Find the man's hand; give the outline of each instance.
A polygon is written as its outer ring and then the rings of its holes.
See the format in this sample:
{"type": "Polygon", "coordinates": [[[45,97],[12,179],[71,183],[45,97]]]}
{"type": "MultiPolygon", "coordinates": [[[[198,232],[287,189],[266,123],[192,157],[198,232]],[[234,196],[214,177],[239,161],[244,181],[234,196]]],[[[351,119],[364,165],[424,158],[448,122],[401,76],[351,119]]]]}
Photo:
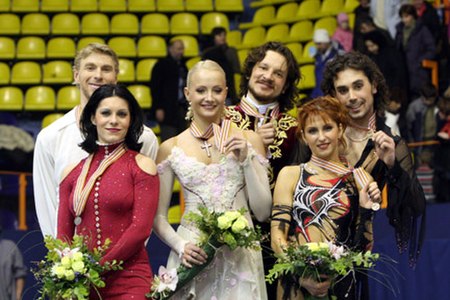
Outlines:
{"type": "Polygon", "coordinates": [[[388,168],[392,168],[394,166],[395,160],[395,143],[393,139],[382,131],[378,131],[376,132],[375,132],[372,138],[375,145],[375,152],[379,158],[380,159],[386,164],[388,168]]]}
{"type": "Polygon", "coordinates": [[[259,134],[262,139],[263,143],[266,148],[274,142],[276,132],[274,127],[273,122],[269,122],[259,127],[256,132],[259,134]]]}

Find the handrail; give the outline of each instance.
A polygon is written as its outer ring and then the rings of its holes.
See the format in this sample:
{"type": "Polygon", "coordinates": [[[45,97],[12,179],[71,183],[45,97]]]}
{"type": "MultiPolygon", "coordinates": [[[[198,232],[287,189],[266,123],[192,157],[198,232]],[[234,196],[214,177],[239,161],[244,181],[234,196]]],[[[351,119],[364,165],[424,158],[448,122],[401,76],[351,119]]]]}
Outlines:
{"type": "Polygon", "coordinates": [[[0,174],[7,175],[17,175],[19,180],[19,189],[18,198],[19,202],[18,205],[18,223],[19,221],[18,228],[20,230],[27,230],[26,215],[26,193],[27,181],[26,176],[31,176],[32,174],[28,172],[1,171],[0,169],[0,174]]]}
{"type": "Polygon", "coordinates": [[[436,88],[437,91],[439,88],[438,68],[438,65],[437,61],[424,59],[422,62],[422,67],[431,69],[431,81],[432,83],[436,88]]]}

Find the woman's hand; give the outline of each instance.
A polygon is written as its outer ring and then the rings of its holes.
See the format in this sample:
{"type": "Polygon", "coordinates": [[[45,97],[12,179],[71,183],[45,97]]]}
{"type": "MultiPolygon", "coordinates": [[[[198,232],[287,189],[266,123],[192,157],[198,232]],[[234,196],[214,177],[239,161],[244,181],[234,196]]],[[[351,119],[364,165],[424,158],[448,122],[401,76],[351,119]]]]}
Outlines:
{"type": "Polygon", "coordinates": [[[381,201],[381,193],[376,182],[374,181],[369,183],[364,187],[364,188],[359,191],[359,202],[361,207],[368,209],[372,209],[373,202],[374,203],[380,203],[381,201]]]}
{"type": "Polygon", "coordinates": [[[206,262],[207,258],[207,254],[204,251],[204,250],[190,242],[189,242],[185,245],[184,250],[181,259],[182,264],[186,266],[187,267],[192,268],[192,264],[200,265],[206,262]]]}
{"type": "Polygon", "coordinates": [[[326,281],[318,282],[316,281],[312,278],[301,278],[300,281],[300,285],[308,291],[312,296],[317,297],[325,297],[328,293],[328,289],[330,288],[331,284],[331,280],[327,277],[321,277],[326,281]]]}
{"type": "Polygon", "coordinates": [[[244,135],[237,135],[230,137],[225,143],[225,153],[233,153],[233,154],[238,161],[242,163],[247,157],[248,151],[247,140],[242,136],[244,135]]]}

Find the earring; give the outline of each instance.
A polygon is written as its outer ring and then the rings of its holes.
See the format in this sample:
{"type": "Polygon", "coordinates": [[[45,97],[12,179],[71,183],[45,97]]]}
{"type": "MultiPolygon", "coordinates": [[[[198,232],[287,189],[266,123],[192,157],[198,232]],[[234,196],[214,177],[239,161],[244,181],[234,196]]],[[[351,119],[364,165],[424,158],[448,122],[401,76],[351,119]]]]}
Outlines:
{"type": "Polygon", "coordinates": [[[193,119],[193,114],[191,104],[191,102],[188,102],[189,104],[185,118],[186,121],[192,121],[193,119]]]}

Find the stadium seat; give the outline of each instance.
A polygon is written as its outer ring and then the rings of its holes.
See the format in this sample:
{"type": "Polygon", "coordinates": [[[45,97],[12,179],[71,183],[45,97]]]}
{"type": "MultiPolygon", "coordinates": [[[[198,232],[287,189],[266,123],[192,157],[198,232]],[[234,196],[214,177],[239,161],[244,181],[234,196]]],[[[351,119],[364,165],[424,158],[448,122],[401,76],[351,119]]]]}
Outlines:
{"type": "Polygon", "coordinates": [[[13,59],[15,56],[16,51],[15,48],[15,43],[13,39],[8,37],[0,37],[0,59],[13,59]]]}
{"type": "Polygon", "coordinates": [[[110,30],[112,35],[137,35],[139,32],[139,21],[136,15],[135,14],[125,13],[120,13],[122,14],[117,14],[112,17],[111,20],[111,28],[110,30]]]}
{"type": "Polygon", "coordinates": [[[65,86],[61,88],[60,88],[57,93],[57,99],[56,106],[57,110],[69,110],[71,109],[80,103],[80,89],[76,86],[65,86]]]}
{"type": "Polygon", "coordinates": [[[50,21],[48,15],[40,13],[30,13],[25,15],[22,19],[21,32],[22,35],[48,35],[50,32],[50,21]]]}
{"type": "Polygon", "coordinates": [[[24,106],[26,111],[47,111],[55,109],[56,99],[54,89],[48,86],[35,86],[28,88],[25,94],[25,102],[24,106]]]}
{"type": "Polygon", "coordinates": [[[26,61],[21,61],[23,62],[18,62],[13,65],[11,72],[11,84],[37,84],[41,83],[41,69],[40,64],[36,62],[26,61]]]}
{"type": "Polygon", "coordinates": [[[243,0],[215,0],[215,9],[216,11],[225,12],[242,13],[244,10],[243,0]]]}
{"type": "Polygon", "coordinates": [[[57,61],[52,61],[48,62],[43,65],[43,84],[70,84],[73,80],[73,74],[72,67],[71,63],[65,61],[61,61],[55,60],[57,61]]]}
{"type": "Polygon", "coordinates": [[[61,13],[54,15],[52,19],[52,34],[55,35],[62,35],[66,36],[73,35],[79,35],[80,31],[80,20],[79,20],[78,16],[72,13],[61,13]]]}
{"type": "Polygon", "coordinates": [[[334,33],[336,29],[337,25],[336,17],[324,17],[315,21],[314,26],[314,31],[317,29],[326,29],[331,37],[334,33]]]}
{"type": "Polygon", "coordinates": [[[267,6],[257,9],[254,14],[252,21],[247,23],[242,23],[239,25],[239,29],[248,29],[254,27],[260,26],[262,25],[269,20],[273,20],[275,17],[275,7],[273,6],[267,6]]]}
{"type": "Polygon", "coordinates": [[[50,12],[65,12],[69,11],[69,0],[41,0],[41,11],[45,13],[50,12]]]}
{"type": "Polygon", "coordinates": [[[134,39],[130,37],[116,36],[117,37],[112,37],[108,42],[108,44],[116,53],[119,57],[126,57],[130,58],[136,57],[137,52],[136,51],[136,45],[134,39]]]}
{"type": "Polygon", "coordinates": [[[308,64],[300,66],[300,72],[302,76],[301,80],[299,81],[298,88],[301,90],[314,88],[316,84],[315,75],[315,65],[313,64],[308,64]]]}
{"type": "Polygon", "coordinates": [[[270,27],[268,29],[266,33],[265,41],[278,41],[284,43],[287,39],[289,35],[289,26],[285,23],[283,24],[277,24],[270,27]]]}
{"type": "Polygon", "coordinates": [[[127,83],[128,82],[134,82],[135,80],[135,68],[134,63],[132,60],[120,58],[119,61],[119,68],[118,81],[127,83]]]}
{"type": "Polygon", "coordinates": [[[238,48],[251,48],[256,47],[264,43],[265,39],[266,31],[264,27],[258,26],[260,27],[254,27],[247,30],[244,34],[241,46],[238,48]]]}
{"type": "Polygon", "coordinates": [[[156,0],[156,10],[160,12],[179,12],[184,11],[184,1],[182,0],[156,0]]]}
{"type": "Polygon", "coordinates": [[[153,67],[157,61],[157,59],[142,59],[138,61],[136,68],[136,77],[137,81],[142,82],[150,82],[151,78],[151,74],[153,67]]]}
{"type": "Polygon", "coordinates": [[[11,74],[10,68],[8,64],[3,62],[0,62],[0,83],[1,85],[5,85],[9,84],[11,75],[10,72],[11,74]]]}
{"type": "Polygon", "coordinates": [[[176,40],[182,40],[184,45],[184,57],[188,58],[198,56],[199,54],[199,45],[196,37],[195,36],[185,35],[179,35],[171,38],[171,41],[176,40]]]}
{"type": "Polygon", "coordinates": [[[90,13],[98,11],[98,5],[97,1],[89,0],[71,0],[70,3],[70,11],[75,12],[83,12],[90,13]]]}
{"type": "Polygon", "coordinates": [[[0,0],[0,12],[9,12],[11,8],[11,5],[10,0],[0,0]]]}
{"type": "Polygon", "coordinates": [[[320,0],[305,0],[299,4],[296,15],[293,21],[298,21],[303,20],[314,19],[319,17],[320,5],[321,4],[320,0]]]}
{"type": "Polygon", "coordinates": [[[64,114],[60,113],[52,113],[45,116],[42,121],[41,128],[45,128],[46,127],[58,119],[64,116],[64,114]]]}
{"type": "Polygon", "coordinates": [[[219,12],[208,12],[210,13],[206,13],[201,16],[200,25],[202,34],[210,34],[213,28],[216,27],[223,27],[228,30],[230,29],[228,17],[224,14],[219,12]]]}
{"type": "Polygon", "coordinates": [[[249,53],[249,49],[242,49],[237,51],[238,53],[238,55],[239,61],[241,65],[241,69],[242,69],[245,61],[249,53]]]}
{"type": "Polygon", "coordinates": [[[46,47],[45,42],[43,38],[38,37],[26,36],[28,37],[23,37],[18,40],[17,44],[16,55],[17,59],[44,59],[46,54],[46,47]]]}
{"type": "Polygon", "coordinates": [[[187,0],[185,1],[186,11],[193,12],[209,12],[214,10],[213,5],[213,0],[187,0]]]}
{"type": "Polygon", "coordinates": [[[5,87],[0,87],[0,110],[13,110],[18,111],[23,109],[23,93],[21,89],[17,87],[9,86],[5,87]]]}
{"type": "Polygon", "coordinates": [[[16,35],[20,34],[21,26],[21,22],[19,16],[15,14],[5,13],[4,14],[0,14],[0,34],[3,35],[16,35]]]}
{"type": "Polygon", "coordinates": [[[167,54],[167,48],[165,40],[161,37],[159,36],[143,36],[145,37],[141,37],[138,41],[137,49],[138,53],[138,57],[142,58],[145,57],[165,57],[167,54]]]}
{"type": "Polygon", "coordinates": [[[148,12],[155,11],[156,8],[154,0],[128,0],[128,10],[129,12],[138,13],[143,13],[148,12]]]}
{"type": "Polygon", "coordinates": [[[360,4],[358,0],[345,0],[344,5],[344,12],[349,13],[353,13],[356,7],[358,7],[360,4]]]}
{"type": "Polygon", "coordinates": [[[198,35],[199,31],[199,23],[197,18],[195,14],[189,13],[177,13],[172,15],[170,19],[170,31],[172,35],[183,34],[187,34],[198,35]]]}
{"type": "Polygon", "coordinates": [[[227,33],[227,44],[231,47],[238,47],[241,45],[242,39],[242,32],[239,30],[232,30],[227,33]]]}
{"type": "Polygon", "coordinates": [[[314,61],[314,55],[315,55],[317,50],[316,49],[315,43],[313,41],[309,41],[303,48],[303,53],[301,59],[297,62],[300,64],[304,64],[313,63],[314,61]]]}
{"type": "Polygon", "coordinates": [[[306,42],[312,40],[313,36],[314,29],[313,28],[313,24],[311,20],[304,20],[296,23],[291,26],[289,33],[288,41],[291,42],[306,42]]]}
{"type": "Polygon", "coordinates": [[[14,12],[18,12],[22,13],[27,12],[38,12],[39,10],[39,0],[12,0],[11,3],[11,11],[14,12]]]}
{"type": "Polygon", "coordinates": [[[126,12],[127,10],[127,4],[126,0],[98,0],[99,10],[101,12],[126,12]]]}
{"type": "Polygon", "coordinates": [[[57,58],[72,59],[75,57],[76,51],[76,46],[74,40],[70,38],[66,37],[54,37],[56,38],[51,38],[47,43],[47,58],[52,59],[57,58]]]}
{"type": "Polygon", "coordinates": [[[270,25],[274,24],[285,23],[290,21],[293,20],[297,12],[298,6],[298,4],[294,2],[289,2],[291,3],[286,3],[280,6],[276,12],[275,18],[273,19],[268,19],[264,21],[265,26],[266,25],[270,25]]]}
{"type": "Polygon", "coordinates": [[[108,18],[105,14],[101,13],[90,13],[83,15],[83,16],[81,20],[81,33],[84,35],[108,35],[110,31],[109,24],[109,20],[108,18]]]}
{"type": "Polygon", "coordinates": [[[148,86],[144,85],[130,85],[132,86],[128,86],[129,91],[132,93],[138,102],[142,109],[147,109],[151,108],[152,102],[151,96],[150,89],[148,86]]]}
{"type": "Polygon", "coordinates": [[[186,65],[189,71],[197,62],[198,62],[202,59],[201,58],[200,56],[196,56],[191,58],[186,61],[186,65]]]}
{"type": "Polygon", "coordinates": [[[141,34],[150,34],[165,35],[169,34],[170,30],[169,19],[166,14],[156,13],[151,13],[143,16],[141,22],[141,34]]]}
{"type": "Polygon", "coordinates": [[[77,44],[77,50],[80,50],[87,46],[87,45],[91,43],[95,43],[106,44],[103,38],[99,37],[83,37],[82,39],[81,37],[77,44]]]}
{"type": "Polygon", "coordinates": [[[335,16],[341,12],[344,11],[344,0],[323,0],[321,3],[319,14],[320,17],[333,16],[335,16]]]}
{"type": "Polygon", "coordinates": [[[293,43],[287,43],[285,46],[289,49],[290,49],[294,56],[297,62],[299,62],[303,54],[303,47],[301,43],[295,42],[291,42],[293,43]]]}

